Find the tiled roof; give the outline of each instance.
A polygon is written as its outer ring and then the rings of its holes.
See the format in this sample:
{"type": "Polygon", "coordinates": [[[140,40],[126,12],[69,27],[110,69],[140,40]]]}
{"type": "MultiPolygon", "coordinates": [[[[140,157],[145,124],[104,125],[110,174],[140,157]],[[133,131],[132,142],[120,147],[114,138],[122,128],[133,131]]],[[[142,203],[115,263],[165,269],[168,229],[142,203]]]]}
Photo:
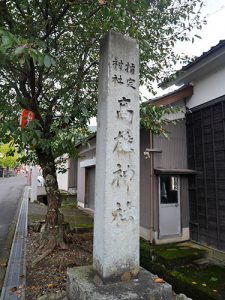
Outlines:
{"type": "Polygon", "coordinates": [[[193,61],[187,65],[183,67],[180,71],[185,71],[189,69],[198,63],[206,58],[212,54],[216,52],[222,48],[225,48],[225,40],[220,40],[220,42],[216,45],[211,47],[208,51],[204,52],[203,53],[202,55],[198,57],[193,61]]]}

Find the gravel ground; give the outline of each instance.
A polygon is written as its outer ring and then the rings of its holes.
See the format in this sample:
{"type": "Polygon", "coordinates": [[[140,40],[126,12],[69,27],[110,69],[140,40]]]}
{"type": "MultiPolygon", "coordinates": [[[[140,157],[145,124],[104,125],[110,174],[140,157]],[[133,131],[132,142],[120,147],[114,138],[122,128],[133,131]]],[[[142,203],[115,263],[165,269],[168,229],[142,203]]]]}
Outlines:
{"type": "Polygon", "coordinates": [[[39,239],[39,233],[29,230],[27,241],[27,259],[26,282],[26,300],[34,300],[43,295],[49,295],[53,293],[60,293],[66,290],[66,271],[67,267],[71,267],[92,264],[92,233],[74,234],[71,238],[71,242],[68,250],[63,250],[57,249],[33,267],[32,266],[32,262],[42,253],[43,249],[41,249],[39,239]]]}

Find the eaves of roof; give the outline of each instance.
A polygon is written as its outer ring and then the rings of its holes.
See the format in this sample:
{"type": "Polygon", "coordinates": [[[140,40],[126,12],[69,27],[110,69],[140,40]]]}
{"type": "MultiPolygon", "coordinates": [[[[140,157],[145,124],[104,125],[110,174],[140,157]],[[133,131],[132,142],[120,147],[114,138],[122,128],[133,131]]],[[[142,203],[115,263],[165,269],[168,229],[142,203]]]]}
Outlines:
{"type": "Polygon", "coordinates": [[[182,87],[174,91],[159,97],[149,100],[147,103],[155,105],[167,105],[172,104],[179,101],[188,98],[186,97],[191,97],[193,94],[193,86],[189,85],[185,85],[187,86],[182,86],[182,87]]]}
{"type": "MultiPolygon", "coordinates": [[[[96,132],[91,133],[88,137],[87,135],[87,138],[85,140],[86,142],[91,140],[92,139],[96,137],[96,132]]],[[[82,142],[79,142],[75,144],[75,146],[76,148],[82,145],[82,142]]]]}
{"type": "Polygon", "coordinates": [[[170,85],[176,84],[177,85],[187,84],[203,76],[224,64],[225,62],[225,40],[221,40],[216,46],[211,47],[209,51],[205,52],[200,56],[179,71],[177,76],[174,81],[170,82],[170,85]]]}
{"type": "MultiPolygon", "coordinates": [[[[186,85],[188,86],[183,86],[180,88],[174,91],[167,94],[150,100],[144,103],[147,103],[145,104],[164,105],[168,105],[177,102],[193,95],[193,87],[190,85],[186,85]]],[[[90,141],[92,139],[96,137],[97,132],[92,132],[86,139],[86,141],[90,141]]],[[[76,147],[78,147],[82,145],[82,142],[78,142],[75,146],[76,147]]]]}

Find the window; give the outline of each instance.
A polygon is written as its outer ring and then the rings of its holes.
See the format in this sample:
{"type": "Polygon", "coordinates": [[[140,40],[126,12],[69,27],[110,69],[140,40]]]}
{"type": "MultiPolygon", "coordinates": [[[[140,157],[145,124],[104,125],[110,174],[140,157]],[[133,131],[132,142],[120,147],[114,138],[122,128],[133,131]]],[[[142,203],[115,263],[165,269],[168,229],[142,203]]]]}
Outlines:
{"type": "Polygon", "coordinates": [[[178,176],[165,175],[161,175],[163,176],[160,176],[160,198],[161,204],[165,204],[178,203],[178,176]]]}

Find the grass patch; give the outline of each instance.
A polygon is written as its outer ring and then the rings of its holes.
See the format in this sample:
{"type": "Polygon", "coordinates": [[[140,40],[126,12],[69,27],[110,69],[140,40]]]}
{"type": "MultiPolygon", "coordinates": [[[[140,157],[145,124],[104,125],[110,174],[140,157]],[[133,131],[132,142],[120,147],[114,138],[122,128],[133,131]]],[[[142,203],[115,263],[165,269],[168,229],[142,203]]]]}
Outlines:
{"type": "Polygon", "coordinates": [[[225,270],[224,266],[204,264],[206,265],[196,265],[193,261],[201,257],[201,258],[206,256],[207,252],[204,250],[187,246],[182,243],[176,244],[170,244],[157,246],[151,245],[147,242],[141,239],[140,246],[140,256],[141,266],[163,278],[172,285],[176,293],[183,293],[195,300],[225,300],[225,283],[224,278],[225,270]]]}
{"type": "Polygon", "coordinates": [[[77,200],[75,196],[71,197],[73,196],[69,196],[68,198],[68,196],[64,198],[61,204],[61,207],[66,208],[66,207],[70,208],[73,207],[77,207],[77,200]]]}
{"type": "Polygon", "coordinates": [[[31,213],[28,217],[28,223],[37,222],[46,220],[45,219],[45,215],[31,215],[31,213]]]}
{"type": "Polygon", "coordinates": [[[206,293],[210,299],[225,299],[225,283],[224,278],[225,272],[225,268],[220,266],[210,265],[203,268],[196,268],[196,266],[183,267],[176,270],[177,271],[170,272],[173,276],[188,284],[190,284],[203,293],[206,293]]]}
{"type": "Polygon", "coordinates": [[[73,215],[68,215],[64,214],[64,217],[65,221],[69,223],[72,230],[73,229],[77,227],[90,228],[94,227],[93,226],[93,218],[92,218],[88,215],[79,214],[73,215]]]}
{"type": "MultiPolygon", "coordinates": [[[[77,227],[88,228],[93,228],[93,217],[89,215],[81,210],[77,208],[76,203],[74,198],[70,197],[70,199],[66,200],[63,201],[60,210],[63,213],[65,222],[69,222],[71,229],[73,229],[77,227]]],[[[47,208],[46,206],[34,203],[29,203],[29,212],[28,219],[29,223],[41,221],[45,219],[46,211],[47,213],[47,208]]]]}
{"type": "Polygon", "coordinates": [[[93,228],[93,223],[91,224],[79,224],[79,228],[93,228]]]}
{"type": "Polygon", "coordinates": [[[199,249],[194,249],[190,247],[185,247],[181,244],[169,244],[167,245],[159,246],[155,246],[153,250],[152,250],[156,256],[158,260],[165,264],[165,265],[173,267],[183,265],[181,264],[186,264],[190,263],[195,260],[203,257],[206,255],[206,251],[199,249]]]}

